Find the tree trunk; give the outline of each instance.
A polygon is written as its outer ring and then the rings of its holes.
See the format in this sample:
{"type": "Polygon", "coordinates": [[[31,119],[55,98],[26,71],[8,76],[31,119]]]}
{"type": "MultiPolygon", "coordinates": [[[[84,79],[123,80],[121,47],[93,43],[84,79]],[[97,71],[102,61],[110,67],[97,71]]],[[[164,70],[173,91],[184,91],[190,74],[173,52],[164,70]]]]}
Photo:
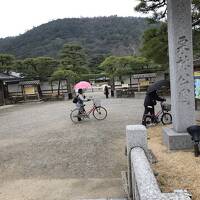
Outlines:
{"type": "Polygon", "coordinates": [[[4,87],[3,82],[0,81],[0,105],[4,105],[5,103],[4,91],[4,87]]]}
{"type": "Polygon", "coordinates": [[[132,75],[130,73],[130,87],[132,87],[132,75]]]}
{"type": "Polygon", "coordinates": [[[124,84],[124,82],[121,75],[120,74],[119,79],[120,83],[123,84],[124,84]]]}
{"type": "Polygon", "coordinates": [[[71,86],[70,81],[69,79],[65,80],[67,81],[67,89],[68,95],[68,99],[72,99],[73,98],[71,86]]]}
{"type": "Polygon", "coordinates": [[[53,95],[53,85],[51,80],[50,84],[51,86],[51,91],[53,95]]]}
{"type": "Polygon", "coordinates": [[[6,83],[4,86],[4,98],[7,99],[9,98],[8,87],[6,83]]]}
{"type": "Polygon", "coordinates": [[[60,87],[61,81],[59,79],[58,86],[58,96],[60,96],[60,87]]]}
{"type": "Polygon", "coordinates": [[[115,81],[113,77],[112,79],[111,82],[112,80],[111,85],[111,97],[114,97],[115,83],[115,81]]]}
{"type": "Polygon", "coordinates": [[[43,96],[40,84],[38,84],[37,87],[38,92],[39,96],[39,97],[41,100],[43,96]]]}

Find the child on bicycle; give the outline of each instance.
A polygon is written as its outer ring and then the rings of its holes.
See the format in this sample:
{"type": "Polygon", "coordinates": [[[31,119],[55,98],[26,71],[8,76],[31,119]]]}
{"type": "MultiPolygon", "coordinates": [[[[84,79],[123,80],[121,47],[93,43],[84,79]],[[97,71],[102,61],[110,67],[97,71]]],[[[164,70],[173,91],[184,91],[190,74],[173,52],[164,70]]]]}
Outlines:
{"type": "MultiPolygon", "coordinates": [[[[83,114],[85,111],[84,106],[84,102],[90,101],[90,99],[86,99],[85,95],[83,93],[83,89],[79,88],[81,89],[78,89],[77,101],[76,106],[79,110],[79,114],[83,114]]],[[[81,121],[81,118],[78,118],[78,121],[81,121]]]]}
{"type": "Polygon", "coordinates": [[[144,106],[145,108],[142,121],[142,124],[145,125],[144,118],[146,114],[150,113],[151,115],[155,115],[155,111],[154,106],[156,105],[156,101],[166,101],[166,99],[158,96],[156,89],[155,91],[153,91],[149,93],[147,93],[144,101],[144,106]]]}

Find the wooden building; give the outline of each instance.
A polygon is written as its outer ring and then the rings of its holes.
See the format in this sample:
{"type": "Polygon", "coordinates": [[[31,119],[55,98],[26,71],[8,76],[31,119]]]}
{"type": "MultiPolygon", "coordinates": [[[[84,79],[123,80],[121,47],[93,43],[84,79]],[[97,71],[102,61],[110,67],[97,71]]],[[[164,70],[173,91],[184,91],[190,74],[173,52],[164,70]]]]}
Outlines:
{"type": "Polygon", "coordinates": [[[4,97],[4,91],[3,86],[3,82],[4,81],[0,80],[0,106],[5,104],[4,97]]]}
{"type": "Polygon", "coordinates": [[[3,105],[4,105],[8,102],[9,96],[8,88],[8,84],[17,83],[19,82],[19,78],[14,76],[3,73],[0,73],[0,106],[3,105]]]}
{"type": "Polygon", "coordinates": [[[40,100],[39,92],[39,88],[40,82],[39,80],[34,80],[32,81],[22,81],[18,84],[20,85],[22,90],[22,94],[24,98],[25,102],[27,100],[37,99],[40,100]]]}

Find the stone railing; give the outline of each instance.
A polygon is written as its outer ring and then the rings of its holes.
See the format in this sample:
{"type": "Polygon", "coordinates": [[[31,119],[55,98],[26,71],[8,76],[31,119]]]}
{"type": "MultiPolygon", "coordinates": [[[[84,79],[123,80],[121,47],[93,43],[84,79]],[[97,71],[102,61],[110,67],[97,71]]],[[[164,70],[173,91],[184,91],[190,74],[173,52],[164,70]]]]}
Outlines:
{"type": "Polygon", "coordinates": [[[191,200],[189,194],[185,191],[181,190],[177,190],[172,193],[163,193],[161,192],[153,172],[149,161],[151,157],[147,145],[147,131],[145,127],[141,125],[129,125],[126,127],[127,149],[128,167],[127,182],[127,186],[128,198],[132,200],[191,200]]]}

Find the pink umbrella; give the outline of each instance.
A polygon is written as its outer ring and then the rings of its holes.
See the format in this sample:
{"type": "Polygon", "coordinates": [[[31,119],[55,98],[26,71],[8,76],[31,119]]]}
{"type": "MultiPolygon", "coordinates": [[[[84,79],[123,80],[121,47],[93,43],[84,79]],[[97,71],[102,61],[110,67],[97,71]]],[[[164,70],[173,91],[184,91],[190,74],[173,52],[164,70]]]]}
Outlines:
{"type": "Polygon", "coordinates": [[[83,81],[81,81],[75,85],[74,88],[75,89],[88,89],[92,88],[91,84],[89,82],[83,81]]]}

